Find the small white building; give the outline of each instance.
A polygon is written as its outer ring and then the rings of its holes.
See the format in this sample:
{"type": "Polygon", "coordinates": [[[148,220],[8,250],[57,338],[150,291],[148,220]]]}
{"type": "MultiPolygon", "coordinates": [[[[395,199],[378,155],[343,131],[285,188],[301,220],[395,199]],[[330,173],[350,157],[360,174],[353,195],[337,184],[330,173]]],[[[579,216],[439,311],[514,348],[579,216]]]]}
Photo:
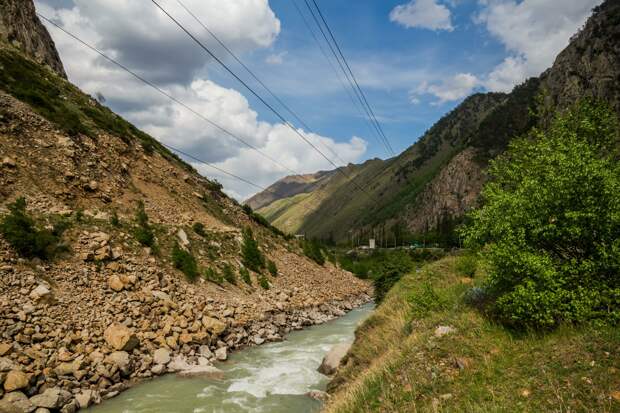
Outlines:
{"type": "Polygon", "coordinates": [[[375,239],[369,239],[369,249],[375,249],[376,247],[375,243],[375,239]]]}

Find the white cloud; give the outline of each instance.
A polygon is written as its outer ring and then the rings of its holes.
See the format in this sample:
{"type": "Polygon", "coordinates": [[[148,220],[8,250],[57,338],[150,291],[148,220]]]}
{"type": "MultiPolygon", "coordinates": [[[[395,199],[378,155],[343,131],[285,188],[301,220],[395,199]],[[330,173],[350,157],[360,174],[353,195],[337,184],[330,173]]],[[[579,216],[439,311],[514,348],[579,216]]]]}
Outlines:
{"type": "Polygon", "coordinates": [[[440,82],[430,84],[427,82],[422,82],[418,88],[410,93],[410,98],[413,104],[420,102],[419,96],[429,94],[439,99],[431,104],[438,105],[448,102],[462,99],[470,94],[480,83],[477,77],[469,73],[460,73],[456,75],[440,82]]]}
{"type": "Polygon", "coordinates": [[[271,54],[266,57],[265,61],[266,63],[272,65],[278,65],[282,64],[287,53],[288,52],[284,51],[283,52],[271,54]]]}
{"type": "Polygon", "coordinates": [[[538,75],[552,65],[554,59],[560,51],[568,45],[571,36],[584,24],[591,13],[592,8],[602,2],[602,0],[563,0],[559,2],[555,0],[524,0],[518,2],[514,0],[481,0],[482,10],[474,19],[476,23],[485,25],[488,31],[504,45],[510,55],[490,73],[485,86],[492,91],[508,91],[528,77],[538,75]]]}
{"type": "Polygon", "coordinates": [[[396,6],[390,13],[390,20],[400,24],[407,28],[412,28],[416,27],[434,30],[445,30],[450,31],[454,30],[451,20],[451,12],[445,5],[439,4],[434,0],[413,0],[405,4],[396,6]]]}
{"type": "MultiPolygon", "coordinates": [[[[291,169],[304,173],[334,168],[285,125],[260,121],[246,98],[236,90],[223,87],[209,79],[206,67],[210,63],[178,29],[167,24],[149,2],[126,2],[119,0],[75,0],[72,8],[53,8],[43,3],[37,3],[38,10],[59,24],[155,83],[202,115],[243,139],[291,169]],[[153,48],[159,44],[163,49],[155,53],[153,48]],[[137,49],[141,52],[131,56],[137,49]]],[[[71,80],[89,94],[102,93],[109,104],[128,119],[160,140],[251,181],[265,186],[291,172],[275,164],[184,108],[168,99],[82,46],[53,27],[49,27],[71,80]]],[[[195,13],[209,19],[206,23],[228,45],[240,53],[270,46],[279,32],[279,22],[269,7],[267,0],[229,0],[224,3],[216,0],[184,0],[195,13]]],[[[366,142],[355,137],[346,142],[336,142],[328,137],[309,135],[309,139],[331,158],[330,152],[324,146],[333,148],[345,162],[358,161],[366,150],[366,142]]],[[[258,190],[200,164],[195,166],[206,175],[220,180],[231,195],[243,200],[258,190]]],[[[161,3],[167,6],[174,2],[167,0],[161,3]]],[[[200,34],[201,28],[189,29],[200,34]]]]}

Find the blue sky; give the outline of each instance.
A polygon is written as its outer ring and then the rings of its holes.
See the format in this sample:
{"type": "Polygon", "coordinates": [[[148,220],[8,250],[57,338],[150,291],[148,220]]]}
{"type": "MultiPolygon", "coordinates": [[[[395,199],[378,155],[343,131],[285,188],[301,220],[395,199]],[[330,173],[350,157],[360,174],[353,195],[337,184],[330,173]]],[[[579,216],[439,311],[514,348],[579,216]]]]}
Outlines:
{"type": "MultiPolygon", "coordinates": [[[[394,150],[398,153],[413,144],[429,127],[473,92],[508,91],[516,84],[547,69],[600,0],[331,0],[317,0],[394,150]]],[[[333,167],[290,131],[275,116],[162,15],[150,1],[130,2],[103,0],[35,0],[38,10],[61,26],[108,53],[187,104],[283,164],[278,165],[226,136],[84,49],[50,26],[71,80],[87,92],[104,94],[108,105],[161,140],[264,186],[292,172],[306,173],[333,167]]],[[[358,162],[374,157],[387,158],[387,153],[356,108],[306,27],[293,2],[298,4],[319,40],[323,40],[303,0],[183,0],[274,92],[299,114],[311,130],[301,131],[337,163],[330,153],[335,151],[344,162],[358,162]]],[[[175,0],[161,0],[161,5],[182,22],[271,103],[277,105],[182,9],[175,0]]],[[[230,194],[242,200],[257,190],[198,163],[199,171],[222,182],[230,194]]],[[[280,108],[296,127],[301,126],[280,108]]]]}

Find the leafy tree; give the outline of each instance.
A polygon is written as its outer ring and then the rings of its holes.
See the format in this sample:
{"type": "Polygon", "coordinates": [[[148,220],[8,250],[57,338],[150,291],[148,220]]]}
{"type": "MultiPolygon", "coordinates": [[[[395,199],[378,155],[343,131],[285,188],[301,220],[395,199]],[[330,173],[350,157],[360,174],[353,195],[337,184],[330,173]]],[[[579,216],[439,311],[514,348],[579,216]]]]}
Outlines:
{"type": "Polygon", "coordinates": [[[278,275],[278,270],[276,265],[274,261],[270,260],[268,260],[267,264],[267,268],[270,274],[275,277],[278,275]]]}
{"type": "Polygon", "coordinates": [[[467,246],[482,247],[483,256],[491,266],[486,288],[495,301],[492,308],[500,320],[518,327],[550,328],[562,322],[578,322],[597,320],[620,321],[620,167],[618,161],[618,126],[616,116],[604,106],[588,101],[583,101],[564,114],[557,115],[547,130],[533,129],[526,137],[514,140],[505,154],[490,164],[489,173],[492,179],[483,189],[483,206],[471,214],[471,221],[463,230],[467,246]]]}
{"type": "Polygon", "coordinates": [[[242,256],[243,264],[249,269],[260,273],[265,266],[265,261],[264,257],[260,251],[258,247],[258,243],[254,237],[251,229],[248,227],[244,229],[243,233],[242,256]]]}
{"type": "Polygon", "coordinates": [[[382,302],[389,290],[407,273],[413,268],[413,262],[408,254],[404,253],[394,253],[392,254],[384,254],[383,257],[388,259],[381,260],[380,264],[375,266],[376,271],[373,283],[375,291],[375,301],[378,303],[382,302]]]}
{"type": "Polygon", "coordinates": [[[199,275],[198,266],[194,256],[190,252],[182,249],[176,241],[173,247],[171,256],[172,262],[174,267],[182,271],[190,282],[195,282],[199,275]]]}
{"type": "Polygon", "coordinates": [[[19,254],[28,258],[34,258],[49,259],[56,253],[60,235],[65,229],[55,228],[54,232],[44,229],[37,229],[34,219],[27,214],[25,198],[19,197],[15,202],[8,204],[9,214],[4,217],[0,224],[0,231],[6,240],[19,254]]]}
{"type": "Polygon", "coordinates": [[[149,219],[145,209],[143,201],[139,201],[136,211],[136,220],[137,226],[134,231],[134,235],[137,241],[141,244],[148,247],[155,248],[155,236],[152,228],[149,223],[149,219]]]}

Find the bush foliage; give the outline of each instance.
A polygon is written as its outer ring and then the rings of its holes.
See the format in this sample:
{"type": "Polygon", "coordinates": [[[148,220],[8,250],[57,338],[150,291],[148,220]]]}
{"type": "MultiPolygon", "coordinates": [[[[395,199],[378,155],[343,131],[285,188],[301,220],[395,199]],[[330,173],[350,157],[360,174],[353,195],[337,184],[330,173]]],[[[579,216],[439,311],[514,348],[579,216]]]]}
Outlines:
{"type": "Polygon", "coordinates": [[[272,276],[276,277],[278,274],[278,270],[276,265],[274,261],[270,260],[268,260],[267,265],[267,269],[272,276]]]}
{"type": "Polygon", "coordinates": [[[239,272],[239,277],[247,284],[251,286],[252,285],[252,281],[248,269],[244,267],[240,267],[239,272]]]}
{"type": "Polygon", "coordinates": [[[194,256],[190,252],[182,249],[176,241],[173,247],[171,256],[172,262],[174,267],[180,270],[184,273],[188,280],[192,282],[196,281],[199,275],[198,265],[194,256]]]}
{"type": "Polygon", "coordinates": [[[28,215],[26,209],[26,202],[25,198],[21,197],[14,202],[8,205],[9,214],[4,217],[0,223],[0,231],[8,243],[21,255],[28,258],[34,258],[49,259],[53,257],[58,250],[59,238],[67,227],[62,220],[59,225],[55,225],[54,230],[38,229],[33,218],[28,215]]]}
{"type": "Polygon", "coordinates": [[[325,262],[325,257],[322,250],[320,243],[313,240],[303,241],[303,251],[306,256],[314,261],[318,264],[322,266],[325,262]]]}
{"type": "Polygon", "coordinates": [[[582,322],[592,320],[619,321],[620,317],[620,169],[618,161],[618,125],[614,114],[605,107],[589,101],[583,101],[564,114],[557,115],[547,130],[533,129],[526,137],[513,141],[505,154],[492,162],[489,171],[492,180],[484,187],[482,207],[471,214],[471,223],[463,229],[467,245],[480,248],[491,269],[485,288],[494,299],[492,309],[500,320],[518,327],[551,328],[563,322],[582,322]]]}
{"type": "Polygon", "coordinates": [[[149,219],[145,209],[143,201],[139,201],[136,211],[136,222],[137,226],[134,230],[134,235],[137,241],[141,244],[148,247],[152,248],[156,248],[155,236],[151,226],[149,223],[149,219]]]}
{"type": "Polygon", "coordinates": [[[253,234],[252,230],[248,227],[243,230],[242,256],[243,264],[249,269],[260,273],[265,266],[265,261],[264,257],[260,251],[258,247],[258,243],[253,234]]]}
{"type": "Polygon", "coordinates": [[[222,276],[224,280],[231,284],[236,285],[237,283],[237,279],[234,272],[233,268],[229,263],[225,263],[222,272],[222,276]]]}

